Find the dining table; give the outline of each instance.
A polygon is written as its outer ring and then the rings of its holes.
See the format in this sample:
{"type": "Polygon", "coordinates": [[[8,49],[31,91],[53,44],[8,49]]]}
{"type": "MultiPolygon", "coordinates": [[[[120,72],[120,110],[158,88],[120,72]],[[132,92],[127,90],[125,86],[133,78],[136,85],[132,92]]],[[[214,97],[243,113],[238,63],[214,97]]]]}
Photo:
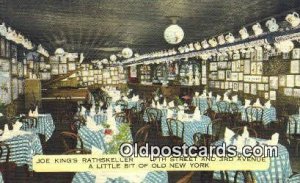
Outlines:
{"type": "MultiPolygon", "coordinates": [[[[129,172],[124,174],[124,172],[118,173],[117,171],[114,175],[114,178],[109,177],[110,173],[104,171],[99,172],[77,172],[73,178],[72,183],[94,183],[92,182],[98,183],[99,181],[97,177],[99,175],[103,183],[129,183],[128,178],[129,174],[131,176],[139,175],[139,172],[129,172]],[[119,177],[115,176],[121,174],[119,177]]],[[[90,129],[86,126],[82,126],[78,131],[78,135],[82,140],[84,148],[90,150],[94,147],[101,150],[104,153],[112,153],[110,151],[112,147],[109,143],[105,141],[105,132],[104,134],[105,128],[97,130],[90,129]]],[[[168,175],[166,171],[148,171],[142,182],[145,183],[168,183],[168,175]]],[[[126,138],[129,143],[133,142],[133,141],[129,126],[128,126],[128,130],[121,132],[126,134],[126,138]]],[[[96,117],[94,115],[94,119],[100,118],[101,119],[95,120],[96,124],[100,125],[106,123],[105,118],[100,116],[96,117]]],[[[120,122],[116,121],[116,127],[119,129],[124,128],[124,125],[128,125],[120,122]]],[[[76,144],[79,146],[81,144],[76,144]]]]}
{"type": "MultiPolygon", "coordinates": [[[[55,129],[54,121],[53,120],[52,115],[48,113],[49,114],[39,114],[37,117],[37,124],[35,128],[33,129],[35,133],[45,135],[45,140],[48,141],[51,137],[52,136],[55,129]]],[[[23,123],[22,129],[27,130],[27,129],[23,123]]]]}
{"type": "MultiPolygon", "coordinates": [[[[276,157],[270,157],[270,165],[268,169],[263,171],[251,171],[256,183],[264,183],[268,182],[273,183],[283,183],[287,182],[287,181],[292,174],[292,171],[289,157],[289,153],[286,147],[280,144],[277,144],[278,150],[278,156],[276,157]]],[[[228,175],[229,181],[234,181],[235,171],[227,171],[228,175]]],[[[214,174],[214,179],[216,179],[220,180],[221,178],[221,174],[219,171],[215,171],[214,174]]],[[[237,182],[242,183],[244,182],[242,174],[238,174],[240,175],[237,178],[237,182]]],[[[225,140],[220,140],[214,143],[217,146],[221,146],[224,141],[225,140]]],[[[256,138],[256,141],[261,144],[262,144],[267,140],[263,139],[256,138]]]]}
{"type": "MultiPolygon", "coordinates": [[[[204,115],[202,115],[196,118],[193,117],[193,114],[190,114],[184,113],[184,118],[179,121],[183,121],[184,127],[183,140],[186,145],[190,146],[194,144],[193,137],[194,134],[198,132],[202,134],[211,134],[212,132],[211,120],[208,116],[204,115]]],[[[168,108],[161,108],[162,114],[161,123],[162,135],[164,136],[168,136],[169,134],[169,130],[167,122],[167,116],[168,108]]],[[[178,112],[174,111],[173,112],[172,118],[177,119],[178,117],[177,113],[178,112]]],[[[145,122],[148,122],[148,118],[146,112],[145,112],[143,116],[145,122]]]]}
{"type": "MultiPolygon", "coordinates": [[[[9,146],[10,150],[10,154],[9,159],[10,162],[14,162],[19,166],[28,165],[28,170],[32,172],[32,160],[34,155],[39,155],[43,154],[42,146],[38,135],[34,133],[30,132],[26,132],[21,135],[17,135],[7,139],[2,139],[0,136],[0,141],[1,141],[9,146]]],[[[0,162],[5,162],[6,160],[7,149],[3,149],[3,154],[1,158],[0,157],[0,162]]]]}

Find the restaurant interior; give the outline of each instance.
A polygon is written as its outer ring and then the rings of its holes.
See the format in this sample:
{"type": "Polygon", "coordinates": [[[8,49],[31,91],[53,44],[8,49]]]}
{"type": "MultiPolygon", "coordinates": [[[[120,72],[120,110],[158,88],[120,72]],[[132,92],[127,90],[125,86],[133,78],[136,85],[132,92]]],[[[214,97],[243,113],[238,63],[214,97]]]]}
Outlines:
{"type": "Polygon", "coordinates": [[[148,1],[144,0],[112,1],[96,0],[1,0],[0,5],[0,172],[0,182],[9,183],[21,182],[92,183],[169,183],[220,182],[271,183],[300,182],[300,5],[299,0],[201,0],[197,1],[175,0],[148,1]],[[227,143],[240,147],[256,144],[272,145],[278,147],[278,156],[270,158],[270,165],[267,170],[235,171],[231,170],[199,171],[162,171],[120,172],[110,173],[105,171],[93,172],[34,172],[32,159],[36,155],[61,155],[90,154],[94,151],[105,154],[118,154],[120,145],[125,142],[161,146],[209,146],[215,144],[227,143]]]}

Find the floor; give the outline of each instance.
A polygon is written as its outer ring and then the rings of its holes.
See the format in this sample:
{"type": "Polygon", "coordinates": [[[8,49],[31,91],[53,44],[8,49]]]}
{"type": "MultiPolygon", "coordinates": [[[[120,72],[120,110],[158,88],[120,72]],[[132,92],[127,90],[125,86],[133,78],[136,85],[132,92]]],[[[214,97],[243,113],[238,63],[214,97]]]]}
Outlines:
{"type": "MultiPolygon", "coordinates": [[[[26,173],[25,172],[23,167],[18,167],[17,171],[15,175],[11,174],[9,177],[8,182],[11,183],[21,183],[25,182],[40,183],[70,183],[72,180],[73,175],[74,177],[74,173],[34,173],[32,177],[28,177],[26,173]]],[[[53,120],[55,121],[56,130],[54,132],[52,137],[48,141],[46,145],[47,146],[44,150],[44,154],[61,154],[63,151],[63,147],[59,137],[60,132],[64,131],[69,130],[68,123],[67,121],[63,121],[62,123],[58,123],[57,120],[53,120]]],[[[290,159],[293,171],[296,172],[300,172],[300,157],[295,157],[293,152],[296,152],[293,150],[291,150],[290,155],[290,159]]],[[[169,173],[169,182],[171,183],[176,182],[177,179],[180,174],[179,172],[172,172],[174,173],[169,173]]],[[[199,180],[201,176],[197,175],[194,179],[195,181],[192,182],[204,182],[206,181],[200,180],[199,180]]],[[[48,108],[49,110],[53,110],[52,106],[47,106],[47,104],[42,105],[44,108],[48,108]]],[[[55,119],[58,117],[53,114],[53,118],[55,119]]],[[[49,111],[44,111],[47,112],[49,111]]]]}

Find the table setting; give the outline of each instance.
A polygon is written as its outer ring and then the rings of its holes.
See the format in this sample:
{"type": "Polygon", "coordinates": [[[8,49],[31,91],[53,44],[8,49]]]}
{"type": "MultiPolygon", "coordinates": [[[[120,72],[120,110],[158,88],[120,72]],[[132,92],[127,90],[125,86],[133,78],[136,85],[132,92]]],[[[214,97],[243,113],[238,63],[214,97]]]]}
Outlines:
{"type": "MultiPolygon", "coordinates": [[[[268,101],[263,105],[261,103],[259,99],[258,97],[256,101],[252,106],[251,104],[251,100],[245,100],[245,105],[241,107],[242,120],[247,122],[246,109],[248,109],[248,114],[250,113],[251,107],[251,106],[255,107],[259,107],[263,108],[263,113],[262,120],[264,125],[266,125],[272,122],[277,120],[276,112],[276,108],[272,106],[270,100],[268,101]]],[[[256,117],[254,116],[250,117],[254,120],[256,117]]],[[[261,113],[259,113],[260,115],[261,117],[261,113]]]]}
{"type": "MultiPolygon", "coordinates": [[[[10,149],[10,154],[9,161],[13,161],[14,162],[19,166],[28,165],[28,170],[32,172],[32,160],[33,156],[39,154],[43,154],[42,147],[39,137],[34,133],[30,131],[24,131],[21,129],[23,124],[17,121],[13,124],[13,129],[9,131],[8,124],[5,124],[4,129],[1,133],[0,140],[1,141],[8,145],[10,149]]],[[[6,160],[4,155],[3,155],[0,160],[1,162],[5,162],[6,160]]],[[[8,151],[4,148],[3,153],[6,154],[7,152],[8,151]]]]}
{"type": "MultiPolygon", "coordinates": [[[[246,145],[253,147],[257,145],[263,146],[267,145],[278,146],[278,157],[270,157],[270,166],[268,170],[262,171],[251,171],[254,178],[257,183],[273,182],[280,183],[285,183],[292,174],[291,164],[290,163],[288,150],[282,145],[278,143],[279,137],[278,132],[272,135],[271,139],[261,139],[254,137],[250,137],[249,132],[245,126],[241,135],[235,134],[231,129],[225,128],[224,139],[218,141],[213,144],[219,146],[224,143],[228,146],[229,145],[235,145],[237,148],[237,153],[241,153],[243,147],[246,145]]],[[[228,171],[228,175],[229,181],[234,181],[235,171],[228,171]]],[[[221,179],[221,174],[217,170],[214,174],[214,179],[221,179]]],[[[243,183],[244,181],[243,176],[237,176],[237,182],[243,183]]]]}

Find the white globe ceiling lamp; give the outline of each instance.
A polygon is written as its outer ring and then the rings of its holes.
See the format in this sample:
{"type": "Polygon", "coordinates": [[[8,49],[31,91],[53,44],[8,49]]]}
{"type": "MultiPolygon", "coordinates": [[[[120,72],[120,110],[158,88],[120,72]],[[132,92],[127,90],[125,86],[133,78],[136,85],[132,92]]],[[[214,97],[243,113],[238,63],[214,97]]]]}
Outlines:
{"type": "Polygon", "coordinates": [[[282,41],[278,43],[274,43],[275,47],[280,51],[284,53],[289,53],[294,47],[294,43],[290,40],[285,40],[287,41],[282,41]]]}
{"type": "Polygon", "coordinates": [[[111,55],[110,58],[111,61],[113,62],[117,60],[117,59],[116,55],[111,55]]]}
{"type": "Polygon", "coordinates": [[[128,48],[124,48],[122,51],[122,55],[124,58],[128,58],[132,57],[133,53],[132,49],[128,48]]]}
{"type": "Polygon", "coordinates": [[[55,52],[55,55],[62,56],[66,53],[65,52],[62,48],[57,48],[55,52]]]}
{"type": "Polygon", "coordinates": [[[164,33],[164,37],[166,41],[170,44],[177,44],[181,42],[183,40],[184,36],[184,32],[182,28],[178,25],[176,23],[178,17],[171,17],[172,23],[173,24],[169,26],[165,29],[164,33]]]}

